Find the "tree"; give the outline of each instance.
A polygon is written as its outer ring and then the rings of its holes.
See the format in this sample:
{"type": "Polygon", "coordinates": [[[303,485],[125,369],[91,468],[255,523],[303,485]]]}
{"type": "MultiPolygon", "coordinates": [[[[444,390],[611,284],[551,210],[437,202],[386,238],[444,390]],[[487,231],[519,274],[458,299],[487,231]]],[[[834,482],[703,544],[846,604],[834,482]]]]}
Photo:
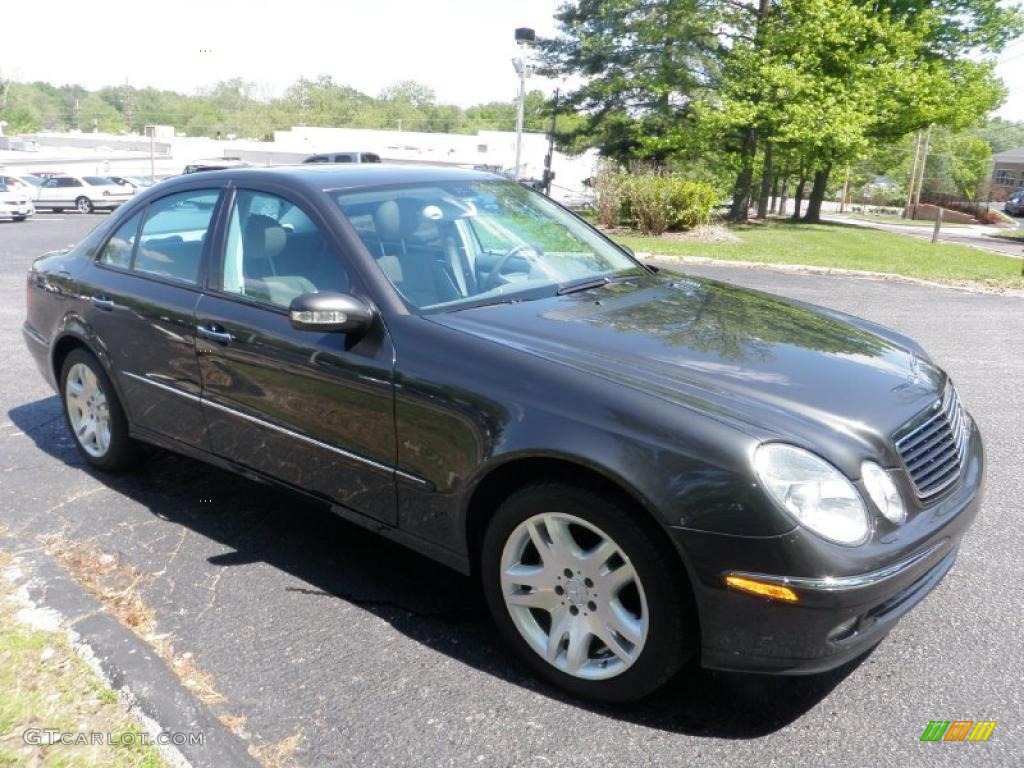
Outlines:
{"type": "MultiPolygon", "coordinates": [[[[967,24],[962,16],[916,11],[913,4],[855,2],[851,0],[781,0],[760,13],[755,34],[734,44],[724,67],[721,106],[708,117],[726,130],[739,127],[746,131],[734,195],[733,218],[745,218],[750,194],[753,149],[759,140],[790,151],[799,159],[800,177],[813,182],[804,221],[817,221],[832,168],[863,155],[872,140],[895,138],[928,124],[961,127],[976,121],[1001,101],[1003,91],[988,62],[956,58],[966,53],[956,46],[969,45],[981,50],[999,45],[1005,33],[989,31],[992,14],[988,0],[956,2],[958,14],[968,14],[977,5],[977,25],[967,24]]],[[[1001,12],[995,16],[1008,25],[1016,18],[1001,12]]]]}
{"type": "Polygon", "coordinates": [[[557,37],[538,41],[544,72],[582,79],[582,85],[564,95],[565,111],[580,113],[581,118],[573,129],[560,132],[560,144],[578,150],[595,145],[604,156],[623,162],[642,158],[662,165],[675,150],[671,143],[657,141],[674,132],[679,123],[695,119],[695,106],[714,91],[717,83],[724,39],[728,34],[721,22],[730,4],[703,0],[649,0],[640,4],[632,0],[579,0],[565,4],[556,16],[560,28],[557,37]]]}

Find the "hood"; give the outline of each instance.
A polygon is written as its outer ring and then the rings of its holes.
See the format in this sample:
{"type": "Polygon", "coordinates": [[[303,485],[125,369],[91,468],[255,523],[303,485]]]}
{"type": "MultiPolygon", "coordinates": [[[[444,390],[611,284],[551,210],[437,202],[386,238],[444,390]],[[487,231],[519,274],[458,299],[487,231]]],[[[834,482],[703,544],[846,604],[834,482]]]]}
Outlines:
{"type": "Polygon", "coordinates": [[[608,379],[723,420],[760,439],[780,438],[848,454],[851,440],[861,445],[857,453],[878,456],[896,465],[890,435],[933,402],[944,385],[945,376],[909,338],[831,311],[718,282],[661,272],[569,295],[480,307],[434,315],[430,319],[449,327],[608,379]]]}

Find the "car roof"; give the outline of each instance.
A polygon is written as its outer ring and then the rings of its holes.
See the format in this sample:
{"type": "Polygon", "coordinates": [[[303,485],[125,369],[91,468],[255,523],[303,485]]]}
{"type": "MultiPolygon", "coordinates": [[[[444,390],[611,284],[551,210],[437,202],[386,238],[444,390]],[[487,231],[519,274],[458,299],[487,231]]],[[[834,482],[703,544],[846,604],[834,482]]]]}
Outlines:
{"type": "Polygon", "coordinates": [[[210,178],[227,179],[240,183],[247,179],[273,181],[290,181],[318,190],[382,186],[411,183],[429,183],[455,181],[508,180],[496,174],[448,166],[435,166],[388,164],[300,164],[287,166],[238,168],[196,172],[185,177],[191,180],[210,178]]]}

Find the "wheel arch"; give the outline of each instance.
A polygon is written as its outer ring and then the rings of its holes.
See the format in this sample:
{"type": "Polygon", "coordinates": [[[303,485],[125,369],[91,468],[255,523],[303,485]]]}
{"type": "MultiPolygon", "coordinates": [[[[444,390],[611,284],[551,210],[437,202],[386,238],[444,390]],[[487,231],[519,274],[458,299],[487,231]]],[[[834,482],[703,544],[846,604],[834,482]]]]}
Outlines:
{"type": "Polygon", "coordinates": [[[575,457],[556,455],[518,455],[507,459],[498,465],[491,468],[473,486],[464,509],[466,545],[470,568],[474,573],[478,572],[482,541],[489,522],[498,506],[510,495],[523,487],[545,481],[559,482],[597,490],[612,497],[625,506],[631,508],[638,523],[667,554],[674,554],[687,590],[696,603],[691,566],[685,553],[659,521],[653,504],[642,492],[615,473],[575,457]]]}

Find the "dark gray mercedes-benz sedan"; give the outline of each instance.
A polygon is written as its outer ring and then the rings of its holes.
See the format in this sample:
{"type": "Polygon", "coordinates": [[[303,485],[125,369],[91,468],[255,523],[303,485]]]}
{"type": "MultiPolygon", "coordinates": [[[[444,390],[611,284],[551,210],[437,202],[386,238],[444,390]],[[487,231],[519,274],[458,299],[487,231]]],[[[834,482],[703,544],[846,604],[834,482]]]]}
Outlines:
{"type": "Polygon", "coordinates": [[[946,575],[980,503],[983,469],[982,441],[950,379],[913,340],[870,323],[800,303],[645,266],[577,217],[533,191],[489,174],[449,169],[363,165],[215,171],[163,182],[132,199],[74,248],[37,259],[28,277],[25,338],[43,374],[60,393],[70,429],[88,463],[105,470],[123,469],[147,442],[319,499],[339,514],[479,579],[502,635],[540,675],[575,694],[625,701],[652,692],[692,658],[711,668],[805,674],[835,667],[869,650],[946,575]]]}

